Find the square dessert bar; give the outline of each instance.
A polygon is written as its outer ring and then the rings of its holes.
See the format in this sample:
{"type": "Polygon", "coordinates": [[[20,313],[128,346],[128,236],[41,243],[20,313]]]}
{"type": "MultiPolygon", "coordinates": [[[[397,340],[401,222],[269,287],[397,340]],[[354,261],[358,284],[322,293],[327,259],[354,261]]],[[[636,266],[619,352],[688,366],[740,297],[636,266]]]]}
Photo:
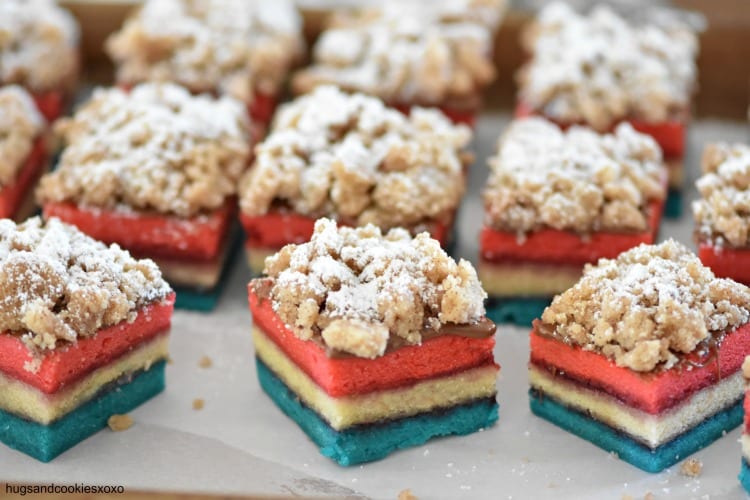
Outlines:
{"type": "Polygon", "coordinates": [[[332,220],[319,219],[309,243],[289,245],[266,261],[266,277],[251,280],[248,289],[259,380],[264,391],[316,443],[322,454],[345,466],[380,459],[399,449],[417,446],[434,437],[467,434],[489,426],[497,420],[496,379],[499,368],[493,357],[495,325],[484,317],[483,299],[485,295],[471,265],[467,261],[455,262],[425,232],[413,238],[403,229],[393,229],[384,236],[373,224],[358,228],[338,228],[332,220]]]}
{"type": "Polygon", "coordinates": [[[36,208],[34,197],[34,187],[48,165],[46,121],[37,109],[32,98],[25,89],[16,85],[0,86],[0,218],[10,218],[20,221],[32,215],[36,208]]]}
{"type": "Polygon", "coordinates": [[[54,0],[3,0],[0,4],[0,17],[3,21],[0,27],[0,85],[9,84],[17,84],[27,89],[33,98],[44,117],[51,122],[63,114],[74,92],[78,77],[79,63],[78,47],[80,40],[79,28],[73,16],[66,10],[58,6],[54,0]]]}
{"type": "Polygon", "coordinates": [[[312,51],[312,65],[296,73],[292,81],[293,90],[298,95],[310,92],[314,87],[323,84],[334,84],[347,91],[363,93],[379,97],[390,105],[408,113],[413,106],[438,107],[455,122],[473,126],[480,107],[482,90],[496,77],[493,62],[494,35],[504,14],[506,0],[452,0],[437,2],[426,2],[419,0],[390,0],[359,9],[341,9],[331,16],[327,27],[319,37],[312,51]]]}
{"type": "Polygon", "coordinates": [[[681,192],[684,182],[683,160],[685,153],[686,131],[690,115],[691,98],[696,89],[696,59],[699,47],[696,30],[673,14],[669,15],[665,12],[643,14],[644,19],[627,21],[607,6],[597,6],[587,15],[579,14],[563,2],[553,2],[542,9],[536,20],[526,32],[523,41],[531,57],[518,74],[520,88],[516,113],[517,117],[541,115],[562,125],[585,124],[601,131],[611,130],[620,122],[627,121],[638,131],[652,136],[660,145],[668,168],[670,195],[666,210],[667,216],[681,215],[681,192]]]}
{"type": "Polygon", "coordinates": [[[265,258],[289,243],[301,243],[310,240],[316,219],[323,216],[337,220],[340,224],[356,226],[372,223],[384,230],[394,227],[405,227],[414,235],[426,230],[443,245],[448,245],[453,221],[466,185],[465,171],[472,159],[466,149],[471,139],[471,131],[467,126],[453,124],[440,111],[418,108],[409,116],[387,107],[379,99],[361,94],[347,94],[333,86],[322,86],[281,107],[269,136],[256,147],[254,163],[241,180],[239,191],[241,212],[240,219],[247,235],[246,246],[250,266],[255,274],[260,274],[265,258]]]}
{"type": "Polygon", "coordinates": [[[137,255],[154,259],[170,283],[178,288],[177,306],[205,310],[214,307],[221,290],[221,279],[233,246],[233,221],[236,210],[235,196],[239,177],[248,165],[251,152],[249,122],[241,102],[229,97],[193,96],[184,88],[171,84],[142,84],[127,92],[117,88],[97,90],[91,98],[74,116],[58,125],[66,143],[57,170],[42,177],[37,194],[45,217],[54,216],[74,225],[91,236],[107,243],[116,243],[137,255]]]}
{"type": "Polygon", "coordinates": [[[612,134],[600,134],[589,128],[576,126],[564,131],[553,123],[537,117],[515,120],[499,141],[496,155],[489,159],[490,175],[484,190],[485,223],[480,235],[479,276],[490,297],[488,314],[494,321],[510,321],[527,326],[539,316],[555,294],[563,292],[579,279],[584,265],[604,257],[613,258],[623,251],[643,243],[654,243],[658,232],[666,190],[666,173],[658,146],[650,137],[637,132],[628,124],[620,124],[612,134]]]}
{"type": "Polygon", "coordinates": [[[188,88],[194,93],[213,93],[219,95],[230,95],[245,103],[252,121],[265,127],[269,124],[289,72],[303,55],[302,20],[291,0],[259,1],[234,0],[147,0],[125,23],[122,28],[108,39],[106,49],[116,66],[116,81],[126,87],[145,82],[173,82],[188,88]]]}
{"type": "Polygon", "coordinates": [[[750,286],[750,199],[750,149],[747,145],[719,143],[706,146],[702,161],[703,174],[696,183],[700,196],[692,205],[696,225],[695,236],[699,250],[698,254],[703,264],[711,268],[717,276],[729,278],[750,286]]]}
{"type": "Polygon", "coordinates": [[[744,413],[743,422],[741,441],[740,439],[742,452],[741,468],[739,476],[740,483],[745,490],[750,494],[750,387],[747,382],[750,381],[750,355],[743,361],[742,370],[745,381],[745,390],[743,408],[744,413]]]}
{"type": "Polygon", "coordinates": [[[0,220],[0,353],[0,441],[45,463],[106,426],[109,416],[128,412],[164,389],[164,367],[168,352],[168,337],[174,300],[174,294],[152,261],[133,259],[129,253],[115,246],[108,247],[54,218],[44,223],[36,217],[17,226],[8,219],[0,220]]]}
{"type": "Polygon", "coordinates": [[[623,253],[615,260],[603,259],[595,266],[587,266],[584,275],[576,285],[556,298],[534,325],[530,340],[531,350],[529,367],[531,408],[534,413],[616,455],[620,458],[648,472],[659,472],[712,443],[741,422],[744,381],[741,365],[750,349],[750,289],[731,280],[718,278],[684,246],[670,240],[657,246],[642,245],[623,253]]]}

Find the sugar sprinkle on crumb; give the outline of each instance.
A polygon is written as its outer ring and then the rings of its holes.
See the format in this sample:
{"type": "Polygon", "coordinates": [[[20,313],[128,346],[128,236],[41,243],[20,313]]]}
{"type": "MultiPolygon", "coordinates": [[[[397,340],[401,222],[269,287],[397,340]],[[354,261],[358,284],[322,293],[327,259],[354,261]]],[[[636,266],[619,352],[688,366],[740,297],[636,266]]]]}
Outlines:
{"type": "Polygon", "coordinates": [[[134,423],[133,418],[126,414],[114,414],[108,418],[107,422],[108,426],[112,431],[117,432],[124,431],[130,428],[134,423]]]}
{"type": "Polygon", "coordinates": [[[703,466],[702,462],[696,459],[692,458],[683,462],[680,467],[680,472],[683,476],[692,477],[694,478],[700,476],[703,466]]]}
{"type": "Polygon", "coordinates": [[[398,495],[398,500],[418,500],[418,497],[412,493],[411,489],[405,489],[401,491],[400,491],[398,495]]]}
{"type": "Polygon", "coordinates": [[[200,398],[197,398],[193,400],[192,404],[192,408],[195,410],[201,410],[205,407],[205,403],[204,399],[200,398]]]}
{"type": "Polygon", "coordinates": [[[213,366],[213,362],[211,358],[209,356],[205,355],[200,358],[199,363],[199,367],[206,369],[211,367],[213,366]]]}

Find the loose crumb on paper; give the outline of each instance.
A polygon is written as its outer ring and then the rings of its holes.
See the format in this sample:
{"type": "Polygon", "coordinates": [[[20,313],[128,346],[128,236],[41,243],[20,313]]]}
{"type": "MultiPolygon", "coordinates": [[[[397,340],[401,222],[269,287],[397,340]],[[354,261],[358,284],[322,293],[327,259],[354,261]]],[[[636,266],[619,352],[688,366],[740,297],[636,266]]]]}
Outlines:
{"type": "Polygon", "coordinates": [[[199,361],[199,366],[206,369],[212,367],[213,363],[212,359],[208,356],[203,356],[199,361]]]}
{"type": "Polygon", "coordinates": [[[649,492],[647,492],[644,496],[644,500],[655,500],[655,497],[653,493],[649,492]]]}
{"type": "Polygon", "coordinates": [[[405,489],[401,491],[400,491],[398,495],[398,500],[416,500],[419,498],[415,495],[414,495],[410,489],[405,489]]]}
{"type": "Polygon", "coordinates": [[[112,431],[117,432],[124,431],[130,428],[134,423],[133,418],[126,414],[115,414],[110,416],[107,422],[108,426],[112,431]]]}
{"type": "Polygon", "coordinates": [[[194,410],[201,410],[205,407],[205,403],[204,399],[201,398],[197,398],[193,400],[192,406],[194,410]]]}
{"type": "Polygon", "coordinates": [[[701,475],[703,465],[702,462],[696,459],[688,459],[681,464],[680,469],[680,473],[684,476],[691,477],[695,478],[701,475]]]}

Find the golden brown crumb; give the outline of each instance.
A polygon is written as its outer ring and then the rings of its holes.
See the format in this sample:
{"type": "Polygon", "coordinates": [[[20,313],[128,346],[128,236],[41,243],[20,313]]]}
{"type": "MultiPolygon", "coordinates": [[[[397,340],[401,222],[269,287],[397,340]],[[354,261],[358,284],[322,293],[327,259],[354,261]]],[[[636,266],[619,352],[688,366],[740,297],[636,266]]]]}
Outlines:
{"type": "Polygon", "coordinates": [[[200,358],[199,362],[199,366],[202,368],[210,368],[213,364],[213,363],[212,359],[208,356],[205,355],[200,358]]]}
{"type": "Polygon", "coordinates": [[[745,358],[742,365],[743,375],[746,380],[750,380],[750,355],[749,355],[745,357],[745,358]]]}
{"type": "Polygon", "coordinates": [[[401,491],[400,491],[398,495],[398,500],[418,500],[418,497],[412,493],[411,489],[405,489],[401,491]]]}
{"type": "Polygon", "coordinates": [[[483,195],[487,224],[496,229],[520,234],[544,228],[550,228],[585,233],[597,231],[630,232],[649,230],[649,202],[664,199],[666,175],[659,146],[651,137],[637,132],[628,124],[619,125],[613,134],[599,134],[588,128],[574,127],[564,132],[556,125],[540,117],[515,121],[500,139],[497,153],[489,161],[491,172],[483,195]]]}
{"type": "Polygon", "coordinates": [[[204,399],[201,398],[197,398],[193,400],[192,406],[194,410],[201,410],[205,407],[205,403],[204,399]]]}
{"type": "Polygon", "coordinates": [[[215,99],[207,95],[191,96],[187,90],[172,84],[142,84],[127,92],[117,88],[97,90],[92,98],[70,118],[58,123],[57,127],[67,143],[56,170],[41,179],[37,195],[41,202],[57,202],[72,201],[76,204],[111,209],[131,209],[188,217],[219,208],[236,192],[238,179],[245,169],[250,153],[249,123],[244,105],[238,101],[227,97],[215,99]]]}
{"type": "Polygon", "coordinates": [[[669,368],[679,361],[679,357],[692,352],[708,338],[733,329],[750,321],[750,288],[728,279],[719,279],[687,248],[672,239],[658,245],[641,245],[623,253],[615,260],[601,259],[597,265],[587,265],[582,278],[576,285],[556,297],[542,315],[541,328],[567,343],[580,346],[587,350],[599,352],[622,366],[641,372],[648,372],[658,367],[669,368]]]}
{"type": "Polygon", "coordinates": [[[647,492],[644,496],[644,500],[653,500],[655,499],[655,495],[653,493],[649,492],[647,492]]]}
{"type": "Polygon", "coordinates": [[[44,130],[45,120],[38,111],[31,96],[22,87],[15,85],[0,87],[0,187],[7,185],[15,179],[18,171],[24,164],[34,145],[35,141],[44,130]]]}
{"type": "Polygon", "coordinates": [[[631,495],[627,494],[623,494],[621,498],[623,499],[621,500],[633,500],[633,497],[631,495]]]}
{"type": "Polygon", "coordinates": [[[108,426],[112,431],[117,432],[124,431],[130,428],[134,423],[133,418],[126,414],[116,414],[109,417],[107,422],[108,426]]]}
{"type": "Polygon", "coordinates": [[[697,477],[701,474],[703,466],[702,462],[696,459],[691,458],[683,462],[680,467],[680,473],[685,476],[690,477],[697,477]]]}
{"type": "Polygon", "coordinates": [[[383,354],[390,337],[396,337],[412,344],[420,343],[423,328],[439,329],[445,323],[467,324],[477,322],[484,314],[483,300],[486,296],[471,264],[463,260],[457,263],[440,248],[439,243],[424,233],[412,238],[404,229],[394,229],[383,236],[379,228],[369,224],[359,228],[337,227],[335,222],[319,218],[310,242],[299,245],[288,245],[265,261],[265,271],[272,285],[270,295],[274,309],[287,326],[301,339],[319,338],[331,348],[366,358],[374,358],[383,354]]]}
{"type": "Polygon", "coordinates": [[[277,115],[270,135],[256,147],[254,164],[240,182],[240,206],[245,214],[253,216],[265,214],[276,204],[282,204],[311,217],[327,216],[356,225],[372,223],[384,229],[395,227],[410,227],[436,220],[449,223],[465,189],[463,152],[472,137],[468,127],[454,125],[437,110],[416,109],[408,116],[387,107],[378,99],[360,94],[348,95],[333,87],[319,87],[314,93],[299,98],[283,107],[277,115]]]}

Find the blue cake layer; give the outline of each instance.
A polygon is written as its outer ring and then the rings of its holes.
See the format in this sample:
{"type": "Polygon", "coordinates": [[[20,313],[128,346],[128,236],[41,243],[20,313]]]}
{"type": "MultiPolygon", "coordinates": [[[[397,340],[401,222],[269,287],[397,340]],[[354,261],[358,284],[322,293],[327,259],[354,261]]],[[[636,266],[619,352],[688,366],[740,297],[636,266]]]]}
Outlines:
{"type": "Polygon", "coordinates": [[[743,412],[741,401],[705,420],[696,426],[672,440],[654,449],[648,447],[630,438],[610,427],[565,406],[545,395],[536,395],[530,390],[530,405],[533,413],[580,437],[584,438],[608,452],[616,452],[619,458],[647,472],[659,472],[712,443],[726,432],[736,427],[742,422],[743,412]]]}
{"type": "Polygon", "coordinates": [[[740,473],[738,477],[743,488],[750,494],[750,468],[747,463],[747,462],[743,457],[741,461],[741,469],[740,473]]]}
{"type": "Polygon", "coordinates": [[[256,358],[258,376],[261,386],[282,411],[300,426],[305,433],[319,446],[321,453],[343,466],[347,466],[380,459],[397,450],[421,445],[433,437],[452,435],[465,435],[490,426],[498,419],[498,405],[493,398],[451,408],[445,411],[422,414],[385,423],[357,426],[341,431],[334,430],[314,411],[301,403],[299,399],[261,360],[256,358]]]}
{"type": "Polygon", "coordinates": [[[486,312],[487,317],[496,323],[512,323],[521,326],[531,327],[534,319],[540,318],[544,310],[551,302],[551,297],[540,298],[536,297],[522,298],[503,298],[503,299],[491,297],[487,303],[486,312]]]}
{"type": "Polygon", "coordinates": [[[136,375],[130,382],[117,386],[74,410],[58,420],[48,425],[44,425],[24,419],[4,411],[0,410],[0,442],[29,455],[43,462],[48,462],[63,452],[107,426],[107,420],[111,415],[127,413],[162,391],[165,386],[165,361],[160,361],[147,370],[136,375]]]}
{"type": "Polygon", "coordinates": [[[683,210],[683,195],[681,191],[670,189],[668,195],[664,208],[664,215],[669,218],[678,218],[682,216],[683,210]]]}

